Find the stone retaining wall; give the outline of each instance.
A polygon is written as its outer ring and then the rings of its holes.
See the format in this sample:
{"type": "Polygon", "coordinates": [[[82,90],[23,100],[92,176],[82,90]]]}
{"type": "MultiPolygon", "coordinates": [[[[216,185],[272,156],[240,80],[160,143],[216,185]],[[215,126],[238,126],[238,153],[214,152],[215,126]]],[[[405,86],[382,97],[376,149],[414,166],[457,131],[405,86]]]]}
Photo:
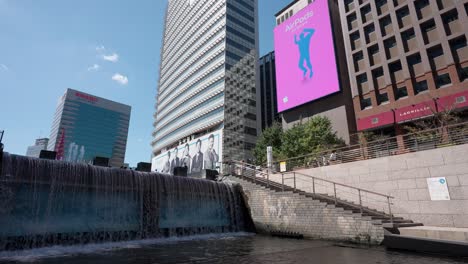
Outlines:
{"type": "Polygon", "coordinates": [[[349,241],[361,243],[380,244],[384,236],[384,231],[382,227],[377,225],[372,224],[370,217],[363,217],[359,214],[354,214],[341,208],[337,208],[333,205],[328,205],[319,201],[291,192],[276,192],[261,186],[230,176],[230,180],[241,184],[246,195],[250,209],[253,221],[258,232],[263,233],[279,232],[290,233],[297,233],[302,234],[305,238],[318,239],[325,239],[343,241],[349,241]]]}

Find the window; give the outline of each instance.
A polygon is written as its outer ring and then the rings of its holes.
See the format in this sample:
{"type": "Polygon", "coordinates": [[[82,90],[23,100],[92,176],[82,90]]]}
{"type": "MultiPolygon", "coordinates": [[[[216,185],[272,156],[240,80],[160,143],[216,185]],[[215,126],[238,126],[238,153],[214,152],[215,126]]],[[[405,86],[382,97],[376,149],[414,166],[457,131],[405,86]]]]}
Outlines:
{"type": "Polygon", "coordinates": [[[396,95],[397,99],[403,98],[408,96],[407,88],[404,86],[402,87],[400,87],[396,89],[396,95]]]}
{"type": "Polygon", "coordinates": [[[388,93],[384,92],[386,93],[382,93],[378,95],[378,98],[379,104],[385,103],[389,101],[388,97],[388,93]]]}
{"type": "Polygon", "coordinates": [[[373,105],[372,104],[371,98],[362,98],[361,101],[361,110],[368,108],[369,108],[373,105]]]}
{"type": "Polygon", "coordinates": [[[368,20],[367,21],[367,16],[370,14],[371,10],[371,9],[370,5],[367,5],[361,9],[362,19],[363,23],[367,22],[368,20]]]}
{"type": "Polygon", "coordinates": [[[465,68],[461,68],[459,71],[460,81],[462,82],[468,79],[468,67],[463,67],[465,68]]]}
{"type": "Polygon", "coordinates": [[[422,63],[421,62],[421,57],[419,53],[416,53],[416,54],[409,56],[407,60],[409,65],[412,66],[416,64],[422,63]]]}
{"type": "Polygon", "coordinates": [[[451,22],[458,20],[458,13],[455,8],[454,10],[450,11],[446,13],[442,16],[443,22],[445,24],[449,24],[451,22]]]}
{"type": "Polygon", "coordinates": [[[401,61],[396,61],[398,62],[391,63],[389,66],[389,71],[392,73],[402,70],[402,66],[400,62],[401,61]]]}
{"type": "Polygon", "coordinates": [[[415,91],[415,94],[419,94],[420,93],[428,90],[428,85],[426,80],[422,80],[424,81],[416,82],[414,87],[415,91]]]}
{"type": "Polygon", "coordinates": [[[436,77],[436,86],[437,88],[441,88],[450,84],[451,84],[451,79],[448,73],[444,73],[446,74],[442,74],[436,77]]]}
{"type": "Polygon", "coordinates": [[[415,33],[413,29],[409,29],[411,30],[408,30],[402,33],[402,39],[406,41],[410,40],[411,39],[415,38],[415,33]]]}
{"type": "MultiPolygon", "coordinates": [[[[403,7],[405,8],[402,8],[396,12],[398,20],[399,26],[401,28],[405,26],[404,20],[407,18],[409,18],[409,14],[410,14],[408,7],[403,7]]],[[[408,23],[409,25],[409,20],[408,23]]]]}

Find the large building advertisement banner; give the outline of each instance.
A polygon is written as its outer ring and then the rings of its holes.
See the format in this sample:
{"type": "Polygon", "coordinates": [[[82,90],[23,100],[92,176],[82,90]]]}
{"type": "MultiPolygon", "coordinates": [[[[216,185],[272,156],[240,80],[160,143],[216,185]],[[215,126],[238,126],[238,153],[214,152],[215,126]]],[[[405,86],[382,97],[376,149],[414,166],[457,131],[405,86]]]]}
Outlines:
{"type": "Polygon", "coordinates": [[[277,92],[278,111],[281,112],[334,93],[340,91],[337,67],[336,63],[332,28],[328,4],[328,0],[316,0],[305,8],[275,28],[274,33],[276,64],[277,92]]]}
{"type": "Polygon", "coordinates": [[[187,166],[188,171],[188,175],[196,177],[201,175],[203,169],[219,170],[222,157],[222,130],[217,130],[201,137],[195,139],[187,143],[166,151],[157,156],[152,159],[152,171],[168,174],[172,175],[175,167],[183,167],[187,166]]]}

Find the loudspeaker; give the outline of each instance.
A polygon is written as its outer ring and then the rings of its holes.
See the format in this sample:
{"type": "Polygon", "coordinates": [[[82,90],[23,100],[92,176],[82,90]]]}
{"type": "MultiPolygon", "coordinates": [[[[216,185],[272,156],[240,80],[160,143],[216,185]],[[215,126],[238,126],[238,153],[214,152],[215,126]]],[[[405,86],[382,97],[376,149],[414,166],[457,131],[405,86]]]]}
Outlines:
{"type": "Polygon", "coordinates": [[[40,152],[39,158],[42,159],[55,160],[56,158],[56,154],[58,153],[54,151],[42,150],[40,152]]]}
{"type": "Polygon", "coordinates": [[[151,172],[151,165],[152,165],[151,163],[143,162],[139,162],[137,165],[136,171],[149,172],[151,172]]]}
{"type": "Polygon", "coordinates": [[[103,157],[95,157],[93,160],[93,165],[97,166],[108,167],[109,167],[109,158],[103,157]]]}
{"type": "Polygon", "coordinates": [[[176,176],[182,176],[186,177],[188,173],[188,168],[186,167],[175,167],[173,170],[173,175],[176,176]]]}
{"type": "Polygon", "coordinates": [[[219,173],[217,170],[213,170],[207,169],[205,171],[205,176],[207,180],[208,180],[216,181],[217,179],[217,175],[218,177],[219,173]]]}

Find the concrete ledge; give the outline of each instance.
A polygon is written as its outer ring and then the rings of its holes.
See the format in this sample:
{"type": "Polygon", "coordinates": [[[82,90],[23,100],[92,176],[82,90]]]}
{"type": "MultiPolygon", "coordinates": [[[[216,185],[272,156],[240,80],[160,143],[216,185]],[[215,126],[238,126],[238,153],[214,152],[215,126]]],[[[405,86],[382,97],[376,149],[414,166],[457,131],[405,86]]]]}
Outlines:
{"type": "Polygon", "coordinates": [[[421,226],[416,227],[411,227],[399,228],[400,234],[403,236],[407,236],[423,238],[435,239],[451,241],[465,242],[468,243],[468,228],[457,228],[443,227],[421,226]]]}
{"type": "Polygon", "coordinates": [[[438,239],[432,239],[416,237],[405,236],[397,235],[387,235],[386,233],[383,243],[387,248],[400,250],[421,252],[426,253],[439,254],[452,257],[468,257],[468,243],[442,240],[438,239]]]}

